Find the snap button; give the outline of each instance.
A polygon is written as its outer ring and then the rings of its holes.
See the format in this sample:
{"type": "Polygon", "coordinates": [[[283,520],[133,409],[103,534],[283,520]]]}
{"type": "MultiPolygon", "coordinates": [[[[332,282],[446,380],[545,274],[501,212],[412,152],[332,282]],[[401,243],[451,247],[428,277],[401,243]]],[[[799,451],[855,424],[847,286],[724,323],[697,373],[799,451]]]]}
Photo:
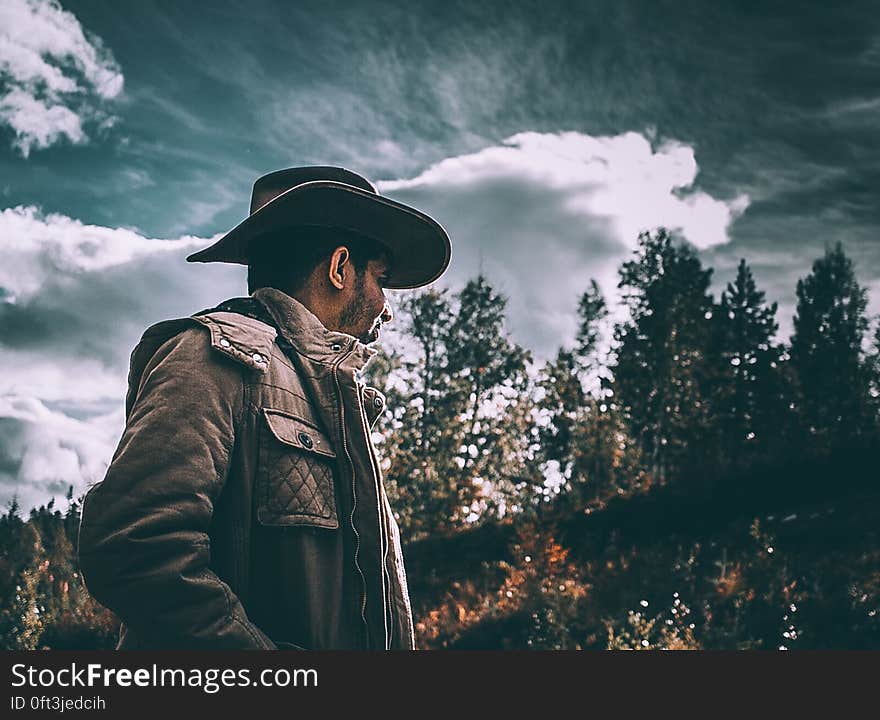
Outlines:
{"type": "Polygon", "coordinates": [[[261,364],[266,361],[265,360],[262,355],[258,353],[253,353],[252,358],[255,363],[261,364]]]}
{"type": "Polygon", "coordinates": [[[376,396],[373,401],[374,406],[377,408],[381,408],[383,404],[383,401],[381,397],[377,396],[376,396]]]}
{"type": "Polygon", "coordinates": [[[311,438],[304,432],[299,432],[298,438],[304,447],[311,449],[313,446],[313,442],[311,438]]]}
{"type": "Polygon", "coordinates": [[[230,342],[227,338],[223,337],[219,340],[219,344],[224,347],[230,347],[230,342]]]}

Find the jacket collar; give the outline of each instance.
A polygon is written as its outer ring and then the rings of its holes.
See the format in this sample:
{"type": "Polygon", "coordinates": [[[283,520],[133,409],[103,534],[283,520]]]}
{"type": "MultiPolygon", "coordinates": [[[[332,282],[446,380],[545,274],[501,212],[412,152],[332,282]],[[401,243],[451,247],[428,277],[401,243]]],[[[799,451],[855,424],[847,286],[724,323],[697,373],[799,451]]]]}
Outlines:
{"type": "Polygon", "coordinates": [[[360,371],[379,351],[366,345],[352,335],[327,329],[320,320],[304,305],[296,299],[277,289],[265,287],[255,291],[252,296],[262,304],[274,319],[282,336],[302,354],[319,362],[330,364],[352,351],[351,364],[360,371]]]}

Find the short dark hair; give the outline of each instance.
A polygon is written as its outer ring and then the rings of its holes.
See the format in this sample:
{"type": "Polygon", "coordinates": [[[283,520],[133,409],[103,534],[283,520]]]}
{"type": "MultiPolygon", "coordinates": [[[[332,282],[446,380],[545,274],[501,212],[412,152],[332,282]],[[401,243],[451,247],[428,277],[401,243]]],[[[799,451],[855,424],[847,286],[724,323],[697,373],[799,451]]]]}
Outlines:
{"type": "Polygon", "coordinates": [[[270,287],[292,294],[300,291],[319,265],[329,259],[335,248],[344,245],[349,249],[349,259],[359,276],[363,274],[370,260],[383,258],[390,264],[393,260],[390,250],[380,242],[349,230],[309,226],[297,226],[279,229],[259,236],[251,241],[249,248],[248,283],[248,292],[252,293],[262,287],[270,287]]]}

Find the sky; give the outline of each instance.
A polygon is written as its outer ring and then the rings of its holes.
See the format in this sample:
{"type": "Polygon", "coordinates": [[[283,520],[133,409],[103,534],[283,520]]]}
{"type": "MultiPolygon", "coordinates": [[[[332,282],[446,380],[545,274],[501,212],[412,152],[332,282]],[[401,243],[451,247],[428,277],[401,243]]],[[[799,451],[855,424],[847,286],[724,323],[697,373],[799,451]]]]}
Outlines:
{"type": "Polygon", "coordinates": [[[381,192],[430,213],[449,231],[453,245],[452,263],[436,286],[458,290],[480,270],[508,299],[511,335],[541,362],[574,338],[577,299],[594,277],[613,302],[619,264],[630,255],[639,231],[668,226],[697,248],[719,294],[745,256],[768,299],[779,303],[780,339],[791,333],[796,282],[831,243],[842,242],[871,298],[870,312],[880,312],[880,17],[873,2],[682,1],[542,2],[228,2],[0,0],[0,505],[16,495],[25,510],[54,496],[60,506],[70,484],[77,495],[102,477],[121,433],[128,357],[144,328],[161,319],[183,316],[246,292],[243,266],[187,264],[184,256],[216,239],[246,216],[253,179],[278,168],[312,164],[342,165],[373,179],[381,192]]]}

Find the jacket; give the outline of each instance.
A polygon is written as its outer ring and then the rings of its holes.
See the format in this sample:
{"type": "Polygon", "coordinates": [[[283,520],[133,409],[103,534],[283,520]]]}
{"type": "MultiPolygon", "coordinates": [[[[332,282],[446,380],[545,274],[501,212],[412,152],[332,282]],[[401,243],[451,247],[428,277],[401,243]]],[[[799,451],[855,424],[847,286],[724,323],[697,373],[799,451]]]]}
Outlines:
{"type": "Polygon", "coordinates": [[[187,318],[159,322],[147,330],[131,355],[124,432],[103,480],[90,488],[84,499],[78,541],[79,566],[88,592],[122,619],[118,649],[150,648],[297,649],[414,649],[413,625],[398,528],[386,495],[379,459],[370,435],[386,401],[382,393],[363,383],[358,375],[377,351],[348,334],[330,331],[302,303],[278,290],[266,288],[187,318]]]}

